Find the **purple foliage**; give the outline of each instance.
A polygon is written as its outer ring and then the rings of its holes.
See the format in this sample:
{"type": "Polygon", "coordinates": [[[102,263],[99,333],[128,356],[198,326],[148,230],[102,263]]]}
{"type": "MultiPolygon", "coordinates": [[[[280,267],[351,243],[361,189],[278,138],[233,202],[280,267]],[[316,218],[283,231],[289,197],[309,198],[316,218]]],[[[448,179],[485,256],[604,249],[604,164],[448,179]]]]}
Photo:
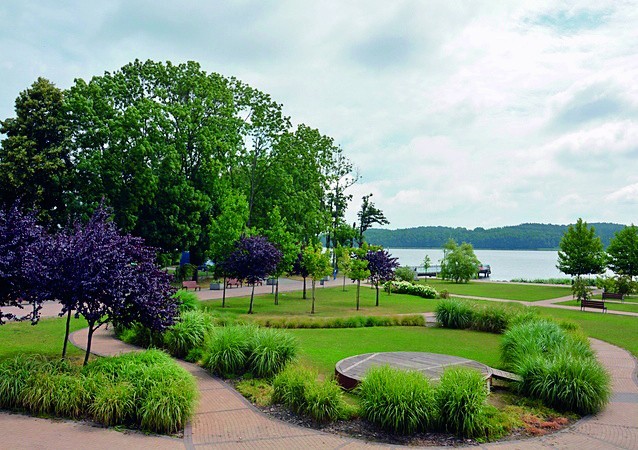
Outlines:
{"type": "Polygon", "coordinates": [[[36,222],[35,213],[22,213],[19,208],[19,203],[8,209],[0,210],[0,306],[14,306],[22,309],[24,303],[30,304],[32,308],[30,312],[21,317],[14,314],[0,312],[0,325],[5,319],[30,319],[33,324],[37,323],[44,294],[41,288],[43,280],[42,261],[47,253],[49,241],[48,235],[36,222]]]}
{"type": "Polygon", "coordinates": [[[225,262],[224,266],[228,272],[236,276],[241,279],[245,279],[249,283],[254,283],[265,278],[276,271],[277,266],[282,257],[282,253],[264,237],[260,236],[252,236],[248,237],[243,237],[238,241],[234,250],[229,256],[225,262]]]}
{"type": "Polygon", "coordinates": [[[388,281],[394,279],[394,271],[399,265],[398,258],[391,256],[387,250],[384,249],[380,250],[372,250],[367,252],[366,257],[368,261],[368,268],[370,271],[370,279],[373,284],[377,285],[382,282],[388,281]]]}
{"type": "Polygon", "coordinates": [[[71,232],[59,234],[54,242],[56,268],[51,275],[51,290],[63,306],[63,314],[70,309],[83,316],[90,324],[100,324],[110,321],[117,325],[127,325],[134,322],[138,322],[154,330],[160,331],[173,324],[178,312],[178,303],[172,296],[175,291],[170,284],[170,276],[155,267],[155,250],[145,245],[141,238],[120,234],[114,223],[109,220],[109,212],[100,206],[86,225],[76,224],[71,232]]]}

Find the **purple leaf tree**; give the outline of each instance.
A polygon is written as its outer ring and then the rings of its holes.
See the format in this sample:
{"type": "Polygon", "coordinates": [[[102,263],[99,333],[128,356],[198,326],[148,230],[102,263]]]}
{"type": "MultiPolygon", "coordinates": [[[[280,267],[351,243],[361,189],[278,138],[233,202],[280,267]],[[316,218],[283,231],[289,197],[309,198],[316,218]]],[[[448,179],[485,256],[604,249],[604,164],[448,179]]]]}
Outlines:
{"type": "Polygon", "coordinates": [[[249,237],[243,237],[238,241],[234,250],[225,261],[224,266],[228,272],[233,274],[241,279],[245,279],[252,287],[249,310],[247,314],[253,314],[253,309],[254,291],[256,282],[264,279],[271,274],[275,272],[283,254],[263,236],[251,236],[249,237]]]}
{"type": "Polygon", "coordinates": [[[0,324],[4,323],[4,319],[31,320],[33,325],[37,323],[42,300],[46,297],[42,287],[44,273],[41,266],[49,245],[49,236],[36,222],[35,213],[24,213],[19,210],[19,203],[9,208],[0,210],[0,306],[11,306],[14,312],[4,313],[0,312],[0,324]],[[24,308],[24,303],[29,305],[30,311],[24,315],[17,314],[15,310],[24,308]]]}
{"type": "Polygon", "coordinates": [[[161,331],[174,323],[174,319],[178,314],[178,303],[173,297],[175,290],[170,283],[171,276],[156,268],[155,262],[155,250],[144,245],[142,238],[121,234],[109,217],[109,211],[100,206],[86,225],[76,223],[72,230],[59,234],[52,245],[55,264],[55,268],[49,271],[49,292],[63,304],[61,315],[67,314],[67,338],[70,318],[73,313],[86,319],[89,327],[87,347],[84,364],[88,362],[94,332],[104,324],[110,322],[116,325],[128,325],[135,322],[140,323],[154,330],[161,331]]]}
{"type": "Polygon", "coordinates": [[[391,256],[387,250],[383,249],[371,250],[367,252],[366,257],[368,264],[368,269],[370,272],[370,280],[376,289],[376,306],[379,306],[379,284],[394,279],[394,271],[399,265],[398,258],[391,256]]]}

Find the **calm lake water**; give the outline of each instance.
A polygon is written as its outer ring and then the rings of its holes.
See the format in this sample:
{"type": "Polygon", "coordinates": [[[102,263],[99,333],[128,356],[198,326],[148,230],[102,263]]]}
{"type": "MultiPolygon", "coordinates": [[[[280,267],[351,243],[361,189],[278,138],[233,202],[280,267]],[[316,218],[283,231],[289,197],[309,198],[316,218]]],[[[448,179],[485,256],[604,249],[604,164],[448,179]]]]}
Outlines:
{"type": "MultiPolygon", "coordinates": [[[[557,259],[557,251],[528,251],[506,250],[475,250],[476,255],[482,264],[489,264],[491,268],[491,279],[508,281],[515,278],[536,279],[559,278],[569,277],[556,269],[557,259]]],[[[432,265],[438,265],[443,257],[443,249],[387,249],[393,256],[399,258],[400,265],[421,266],[425,255],[429,255],[432,265]]]]}

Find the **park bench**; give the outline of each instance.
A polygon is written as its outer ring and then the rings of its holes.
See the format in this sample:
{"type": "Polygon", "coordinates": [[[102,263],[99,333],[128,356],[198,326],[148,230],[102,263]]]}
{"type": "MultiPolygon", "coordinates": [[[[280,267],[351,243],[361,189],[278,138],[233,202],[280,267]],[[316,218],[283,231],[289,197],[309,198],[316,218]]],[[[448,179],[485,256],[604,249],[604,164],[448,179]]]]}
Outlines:
{"type": "Polygon", "coordinates": [[[605,312],[607,311],[604,300],[581,300],[580,304],[581,308],[581,311],[583,311],[585,307],[591,308],[602,309],[604,313],[605,312]]]}
{"type": "Polygon", "coordinates": [[[602,298],[603,300],[608,299],[614,299],[621,300],[624,304],[624,294],[607,292],[603,292],[602,294],[602,298]]]}
{"type": "Polygon", "coordinates": [[[193,280],[191,281],[183,281],[182,284],[182,288],[186,289],[187,291],[189,288],[193,288],[195,290],[193,291],[201,290],[201,287],[197,285],[197,282],[193,280]]]}
{"type": "Polygon", "coordinates": [[[241,284],[239,280],[235,278],[228,278],[226,281],[226,287],[229,288],[232,286],[240,287],[241,284]]]}

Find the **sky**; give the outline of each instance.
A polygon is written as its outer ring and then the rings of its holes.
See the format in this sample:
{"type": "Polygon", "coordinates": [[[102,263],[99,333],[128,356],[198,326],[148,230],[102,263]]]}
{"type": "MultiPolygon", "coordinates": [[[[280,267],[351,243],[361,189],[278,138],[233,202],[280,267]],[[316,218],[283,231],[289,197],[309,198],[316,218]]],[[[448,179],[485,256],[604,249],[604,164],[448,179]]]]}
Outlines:
{"type": "Polygon", "coordinates": [[[304,123],[333,138],[353,162],[362,178],[350,191],[354,198],[347,219],[354,221],[362,196],[368,193],[390,221],[389,229],[433,225],[489,228],[531,222],[567,224],[580,217],[589,222],[638,223],[638,1],[479,1],[371,0],[359,1],[255,0],[251,1],[81,0],[1,0],[0,11],[0,119],[13,117],[15,97],[42,75],[66,90],[78,78],[87,79],[119,68],[135,59],[179,62],[198,60],[203,70],[237,78],[271,95],[295,124],[304,123]]]}

